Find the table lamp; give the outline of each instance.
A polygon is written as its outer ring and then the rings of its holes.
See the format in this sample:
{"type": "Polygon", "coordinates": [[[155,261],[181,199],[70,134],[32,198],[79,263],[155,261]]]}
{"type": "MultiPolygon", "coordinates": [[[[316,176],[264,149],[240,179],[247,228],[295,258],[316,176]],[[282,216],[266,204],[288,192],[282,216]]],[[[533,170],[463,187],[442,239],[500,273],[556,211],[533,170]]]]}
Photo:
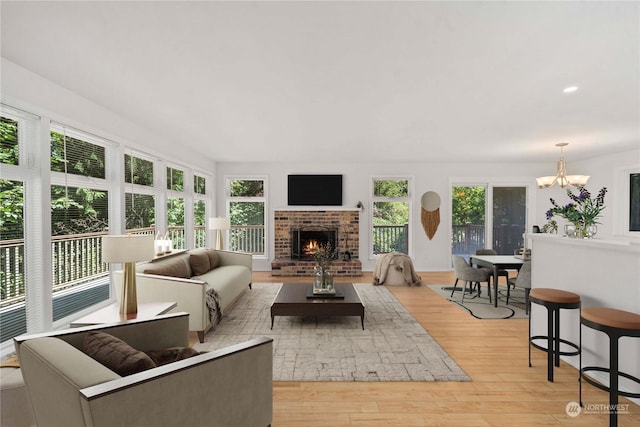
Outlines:
{"type": "Polygon", "coordinates": [[[122,287],[120,307],[120,313],[125,315],[137,313],[136,273],[135,268],[135,262],[148,260],[153,258],[155,254],[154,247],[154,235],[108,235],[102,237],[102,261],[109,263],[124,263],[123,283],[122,287]]]}
{"type": "Polygon", "coordinates": [[[217,234],[216,247],[217,250],[223,250],[223,243],[222,230],[226,230],[231,228],[230,223],[230,219],[225,217],[215,217],[213,218],[209,218],[209,229],[213,230],[217,230],[217,234]]]}

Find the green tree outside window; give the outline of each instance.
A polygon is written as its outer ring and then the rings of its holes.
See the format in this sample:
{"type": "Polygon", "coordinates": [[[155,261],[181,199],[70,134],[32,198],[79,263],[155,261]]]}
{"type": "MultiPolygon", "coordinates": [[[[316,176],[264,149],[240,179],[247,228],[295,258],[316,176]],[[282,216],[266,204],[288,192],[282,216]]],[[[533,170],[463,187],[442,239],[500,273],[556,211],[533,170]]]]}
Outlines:
{"type": "Polygon", "coordinates": [[[15,165],[19,165],[19,154],[18,125],[18,121],[4,117],[0,117],[0,163],[15,165]]]}

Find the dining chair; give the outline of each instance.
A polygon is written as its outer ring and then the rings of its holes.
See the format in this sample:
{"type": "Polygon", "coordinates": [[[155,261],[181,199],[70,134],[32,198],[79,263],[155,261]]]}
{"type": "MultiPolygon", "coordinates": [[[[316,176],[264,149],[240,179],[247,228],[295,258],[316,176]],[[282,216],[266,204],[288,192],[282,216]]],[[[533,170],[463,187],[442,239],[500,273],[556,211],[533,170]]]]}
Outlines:
{"type": "Polygon", "coordinates": [[[468,283],[477,284],[478,288],[478,295],[480,295],[480,286],[481,282],[487,282],[488,292],[490,303],[492,299],[491,295],[490,280],[491,275],[488,271],[488,269],[476,268],[472,267],[462,256],[454,255],[452,257],[454,269],[456,277],[456,281],[452,291],[451,298],[457,289],[457,281],[460,280],[464,281],[464,284],[462,296],[462,303],[464,303],[464,298],[466,293],[468,283]]]}
{"type": "Polygon", "coordinates": [[[524,289],[525,295],[525,313],[529,315],[529,295],[531,288],[531,260],[524,260],[523,264],[518,273],[517,277],[508,279],[506,303],[509,304],[510,290],[511,287],[516,287],[524,289]]]}
{"type": "MultiPolygon", "coordinates": [[[[493,256],[498,255],[496,251],[493,249],[477,249],[476,251],[476,255],[488,255],[493,256]]],[[[503,278],[504,276],[506,281],[508,284],[509,276],[509,272],[506,270],[501,270],[498,270],[498,278],[502,276],[503,278]]],[[[485,267],[479,267],[486,270],[487,270],[491,276],[491,278],[493,274],[493,270],[485,267]]]]}

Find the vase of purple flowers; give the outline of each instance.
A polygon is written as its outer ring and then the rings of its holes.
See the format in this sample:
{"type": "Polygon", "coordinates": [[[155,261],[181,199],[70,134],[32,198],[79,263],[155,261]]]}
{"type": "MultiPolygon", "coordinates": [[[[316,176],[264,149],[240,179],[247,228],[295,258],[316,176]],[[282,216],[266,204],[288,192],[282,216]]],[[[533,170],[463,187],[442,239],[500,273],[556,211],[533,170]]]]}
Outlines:
{"type": "Polygon", "coordinates": [[[566,219],[569,223],[569,227],[566,231],[567,236],[579,238],[592,238],[597,232],[598,219],[605,208],[604,200],[607,190],[606,186],[600,190],[595,198],[592,198],[591,193],[583,186],[577,187],[578,194],[574,194],[571,190],[567,189],[567,194],[571,201],[563,206],[558,205],[553,198],[550,199],[552,206],[546,213],[547,221],[556,215],[566,219]]]}

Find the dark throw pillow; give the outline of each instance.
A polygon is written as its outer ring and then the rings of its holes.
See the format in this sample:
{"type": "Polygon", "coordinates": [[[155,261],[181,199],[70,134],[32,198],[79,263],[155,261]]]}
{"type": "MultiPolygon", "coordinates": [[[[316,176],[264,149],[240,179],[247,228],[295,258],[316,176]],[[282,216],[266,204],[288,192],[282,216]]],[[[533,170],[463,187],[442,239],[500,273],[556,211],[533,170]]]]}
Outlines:
{"type": "Polygon", "coordinates": [[[187,264],[183,259],[179,258],[172,260],[164,260],[159,264],[154,266],[153,263],[145,268],[143,272],[146,274],[150,274],[167,276],[183,278],[190,278],[189,266],[187,264]]]}
{"type": "Polygon", "coordinates": [[[152,359],[143,352],[137,350],[118,338],[103,332],[90,332],[85,336],[83,344],[84,352],[88,355],[113,371],[122,376],[126,376],[152,368],[157,367],[152,359]]]}
{"type": "Polygon", "coordinates": [[[205,250],[195,250],[190,252],[189,261],[194,276],[199,276],[211,270],[210,258],[208,254],[205,250]]]}
{"type": "Polygon", "coordinates": [[[185,348],[181,347],[174,347],[176,348],[171,348],[160,350],[147,351],[146,353],[153,361],[157,366],[159,366],[185,359],[194,356],[201,354],[194,349],[189,347],[185,348]]]}
{"type": "Polygon", "coordinates": [[[208,255],[210,263],[210,268],[211,270],[217,268],[220,264],[219,256],[216,250],[212,249],[207,249],[206,252],[208,255]]]}

